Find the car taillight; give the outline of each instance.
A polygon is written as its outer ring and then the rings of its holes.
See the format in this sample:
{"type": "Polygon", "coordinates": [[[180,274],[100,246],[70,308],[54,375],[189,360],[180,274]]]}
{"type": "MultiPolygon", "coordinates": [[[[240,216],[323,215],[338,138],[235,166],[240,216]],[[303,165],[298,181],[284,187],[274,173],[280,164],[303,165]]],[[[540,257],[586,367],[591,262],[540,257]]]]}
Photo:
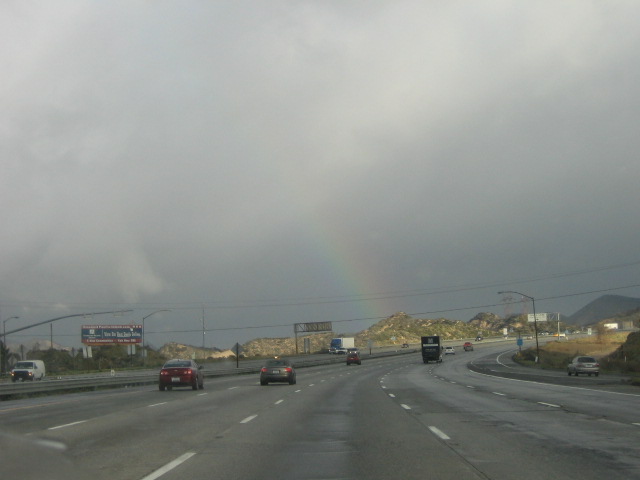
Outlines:
{"type": "Polygon", "coordinates": [[[287,371],[288,373],[292,371],[293,370],[289,367],[287,367],[284,369],[286,373],[287,371]]]}
{"type": "Polygon", "coordinates": [[[267,373],[265,372],[267,372],[267,368],[263,367],[261,368],[261,372],[267,373]]]}
{"type": "Polygon", "coordinates": [[[168,371],[163,369],[162,371],[161,369],[160,375],[167,375],[169,374],[168,371]]]}

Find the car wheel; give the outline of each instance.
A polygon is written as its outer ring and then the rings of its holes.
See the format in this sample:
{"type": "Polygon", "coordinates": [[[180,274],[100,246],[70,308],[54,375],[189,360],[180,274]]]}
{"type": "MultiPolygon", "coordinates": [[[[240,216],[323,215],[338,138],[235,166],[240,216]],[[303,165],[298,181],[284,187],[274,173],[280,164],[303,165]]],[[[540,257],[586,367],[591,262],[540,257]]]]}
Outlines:
{"type": "Polygon", "coordinates": [[[198,387],[200,390],[204,389],[204,383],[200,383],[198,386],[198,387]]]}
{"type": "Polygon", "coordinates": [[[159,385],[159,390],[161,391],[165,391],[165,386],[161,385],[159,385]]]}
{"type": "Polygon", "coordinates": [[[192,390],[198,390],[198,386],[197,381],[193,384],[192,385],[192,390]]]}
{"type": "Polygon", "coordinates": [[[260,385],[264,386],[267,385],[268,385],[268,381],[264,380],[260,380],[260,385]]]}
{"type": "Polygon", "coordinates": [[[578,371],[575,371],[574,373],[576,377],[580,375],[579,374],[578,371]]]}
{"type": "Polygon", "coordinates": [[[573,374],[569,371],[567,371],[568,376],[571,376],[573,374]]]}
{"type": "Polygon", "coordinates": [[[591,373],[588,373],[589,378],[591,375],[591,373]]]}
{"type": "Polygon", "coordinates": [[[168,386],[166,387],[168,391],[172,391],[172,386],[168,386]]]}
{"type": "Polygon", "coordinates": [[[594,373],[595,376],[598,377],[599,376],[599,372],[594,373]]]}
{"type": "Polygon", "coordinates": [[[288,383],[291,385],[294,385],[296,383],[295,379],[291,378],[293,379],[290,379],[288,383]]]}

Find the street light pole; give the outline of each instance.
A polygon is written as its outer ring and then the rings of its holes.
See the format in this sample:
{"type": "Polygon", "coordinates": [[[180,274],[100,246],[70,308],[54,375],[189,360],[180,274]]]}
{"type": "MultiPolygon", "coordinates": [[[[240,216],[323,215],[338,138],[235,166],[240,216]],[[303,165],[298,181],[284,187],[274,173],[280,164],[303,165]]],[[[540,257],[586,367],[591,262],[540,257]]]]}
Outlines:
{"type": "Polygon", "coordinates": [[[536,345],[536,356],[535,363],[539,363],[539,346],[538,337],[537,320],[535,306],[535,299],[532,297],[516,291],[502,291],[497,293],[499,294],[512,293],[520,295],[531,300],[532,301],[534,320],[534,326],[536,345]]]}
{"type": "Polygon", "coordinates": [[[21,317],[17,316],[14,316],[3,320],[3,339],[2,343],[3,347],[2,352],[2,373],[6,374],[7,372],[7,361],[6,354],[7,350],[6,333],[6,324],[9,320],[14,319],[18,319],[21,317]]]}
{"type": "Polygon", "coordinates": [[[143,317],[142,322],[142,339],[143,361],[143,366],[145,366],[146,362],[145,336],[145,319],[157,313],[164,312],[169,312],[172,310],[168,309],[162,309],[153,312],[143,317]]]}

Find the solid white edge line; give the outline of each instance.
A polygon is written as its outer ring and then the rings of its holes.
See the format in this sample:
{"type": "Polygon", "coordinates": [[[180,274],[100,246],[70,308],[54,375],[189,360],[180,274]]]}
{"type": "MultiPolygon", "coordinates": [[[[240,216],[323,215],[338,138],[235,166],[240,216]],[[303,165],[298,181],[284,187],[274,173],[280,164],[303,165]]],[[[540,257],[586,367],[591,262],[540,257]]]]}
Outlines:
{"type": "Polygon", "coordinates": [[[169,402],[159,402],[161,403],[151,404],[147,406],[150,407],[154,407],[166,404],[167,403],[169,402]]]}
{"type": "Polygon", "coordinates": [[[405,404],[401,404],[401,407],[407,410],[411,410],[411,407],[405,404]]]}
{"type": "Polygon", "coordinates": [[[440,438],[444,440],[450,440],[450,437],[436,427],[434,426],[428,426],[429,430],[431,431],[440,438]]]}
{"type": "Polygon", "coordinates": [[[561,408],[561,406],[559,405],[543,402],[536,402],[539,404],[550,407],[561,408]]]}
{"type": "Polygon", "coordinates": [[[607,393],[615,395],[629,396],[640,397],[640,394],[632,393],[617,392],[606,390],[594,389],[581,387],[577,387],[568,385],[558,385],[550,383],[534,381],[535,380],[527,380],[517,379],[505,377],[496,377],[496,376],[470,370],[471,373],[492,378],[499,378],[502,380],[517,382],[529,383],[547,386],[550,387],[564,388],[602,393],[607,393]]]}
{"type": "Polygon", "coordinates": [[[251,421],[257,417],[257,415],[252,415],[248,417],[247,417],[241,421],[240,422],[241,424],[245,424],[251,421]]]}
{"type": "Polygon", "coordinates": [[[80,420],[82,421],[78,421],[67,424],[61,425],[56,426],[48,428],[47,430],[54,430],[68,427],[73,426],[84,423],[88,420],[80,420]]]}
{"type": "Polygon", "coordinates": [[[153,480],[158,478],[183,463],[190,458],[195,455],[195,452],[187,452],[179,457],[160,468],[148,475],[142,478],[141,480],[153,480]]]}

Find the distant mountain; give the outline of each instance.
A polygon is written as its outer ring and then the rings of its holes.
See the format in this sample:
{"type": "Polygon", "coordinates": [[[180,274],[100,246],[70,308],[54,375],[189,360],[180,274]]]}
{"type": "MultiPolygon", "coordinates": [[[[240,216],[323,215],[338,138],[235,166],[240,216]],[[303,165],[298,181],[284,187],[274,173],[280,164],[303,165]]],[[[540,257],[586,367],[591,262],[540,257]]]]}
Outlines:
{"type": "Polygon", "coordinates": [[[612,318],[618,315],[640,308],[640,298],[636,298],[616,295],[604,295],[586,305],[575,313],[564,320],[568,324],[584,326],[594,324],[602,320],[612,318]]]}

